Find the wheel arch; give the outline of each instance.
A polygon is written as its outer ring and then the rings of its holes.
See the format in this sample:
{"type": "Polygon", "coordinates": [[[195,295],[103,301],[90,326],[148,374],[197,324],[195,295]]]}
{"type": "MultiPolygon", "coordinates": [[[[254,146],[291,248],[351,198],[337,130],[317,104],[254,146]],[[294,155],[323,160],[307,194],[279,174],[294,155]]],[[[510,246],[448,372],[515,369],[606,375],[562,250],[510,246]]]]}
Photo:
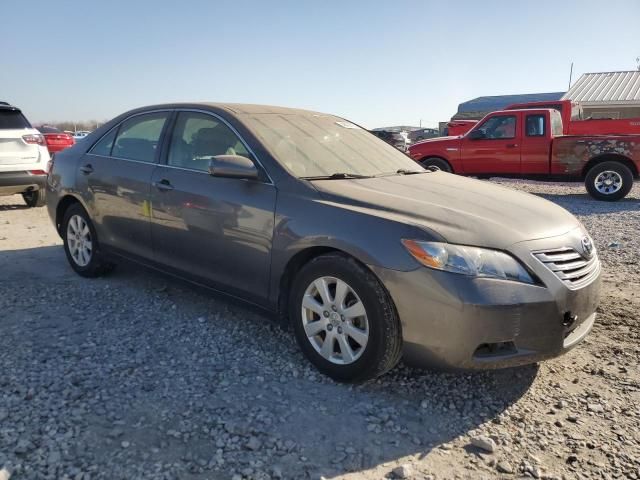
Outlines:
{"type": "Polygon", "coordinates": [[[590,159],[583,168],[581,173],[581,177],[584,181],[588,172],[594,167],[599,164],[610,161],[621,163],[629,168],[633,174],[634,178],[638,178],[639,174],[638,167],[630,158],[620,154],[610,153],[604,153],[606,154],[599,155],[590,159]]]}
{"type": "Polygon", "coordinates": [[[338,254],[352,259],[368,270],[374,275],[376,275],[365,263],[349,252],[334,246],[310,246],[297,252],[289,259],[284,268],[278,284],[277,301],[277,312],[280,319],[284,324],[288,324],[288,308],[290,291],[292,282],[297,272],[305,265],[314,259],[320,256],[332,253],[338,254]]]}
{"type": "Polygon", "coordinates": [[[62,238],[62,222],[64,218],[65,213],[70,206],[74,204],[80,204],[86,211],[86,208],[80,200],[79,198],[71,194],[67,194],[61,198],[56,206],[55,226],[58,233],[62,238]]]}

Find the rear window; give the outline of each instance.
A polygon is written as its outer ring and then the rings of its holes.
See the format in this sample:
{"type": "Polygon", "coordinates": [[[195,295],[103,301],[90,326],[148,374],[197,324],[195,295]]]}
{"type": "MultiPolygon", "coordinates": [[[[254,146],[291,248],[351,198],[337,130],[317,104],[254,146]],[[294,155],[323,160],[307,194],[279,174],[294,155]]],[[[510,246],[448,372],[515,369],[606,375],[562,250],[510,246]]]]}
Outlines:
{"type": "Polygon", "coordinates": [[[30,124],[21,112],[18,110],[0,109],[0,129],[22,129],[31,128],[30,124]]]}
{"type": "Polygon", "coordinates": [[[42,133],[61,133],[60,130],[54,127],[46,126],[39,126],[41,127],[36,127],[38,131],[39,131],[42,133]]]}

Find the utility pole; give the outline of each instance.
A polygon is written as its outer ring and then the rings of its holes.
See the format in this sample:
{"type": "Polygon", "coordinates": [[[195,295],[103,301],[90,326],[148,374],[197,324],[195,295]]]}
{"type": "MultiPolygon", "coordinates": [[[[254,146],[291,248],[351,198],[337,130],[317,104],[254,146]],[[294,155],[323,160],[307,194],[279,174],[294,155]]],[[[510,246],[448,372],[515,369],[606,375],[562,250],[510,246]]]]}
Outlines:
{"type": "Polygon", "coordinates": [[[568,90],[570,90],[571,86],[572,78],[573,66],[573,62],[571,62],[570,73],[569,81],[569,85],[568,90]]]}

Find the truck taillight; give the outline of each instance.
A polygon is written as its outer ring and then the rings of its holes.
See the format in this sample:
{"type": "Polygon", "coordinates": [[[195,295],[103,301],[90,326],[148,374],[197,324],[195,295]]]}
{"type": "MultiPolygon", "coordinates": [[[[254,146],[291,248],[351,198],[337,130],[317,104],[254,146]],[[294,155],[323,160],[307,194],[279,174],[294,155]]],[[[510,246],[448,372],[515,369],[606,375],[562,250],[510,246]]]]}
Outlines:
{"type": "Polygon", "coordinates": [[[27,135],[23,135],[22,138],[27,144],[36,144],[41,146],[45,146],[46,144],[45,140],[43,136],[39,134],[29,134],[27,135]]]}

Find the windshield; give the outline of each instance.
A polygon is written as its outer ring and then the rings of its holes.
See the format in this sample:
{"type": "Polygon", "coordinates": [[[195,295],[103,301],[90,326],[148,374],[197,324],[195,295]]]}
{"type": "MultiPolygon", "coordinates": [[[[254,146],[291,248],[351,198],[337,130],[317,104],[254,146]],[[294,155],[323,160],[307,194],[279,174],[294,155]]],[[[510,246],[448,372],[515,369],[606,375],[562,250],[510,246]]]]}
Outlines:
{"type": "Polygon", "coordinates": [[[341,118],[329,115],[306,113],[293,113],[291,114],[251,114],[242,116],[244,122],[262,142],[278,162],[296,177],[314,177],[329,176],[337,173],[356,176],[372,176],[395,173],[399,170],[414,171],[425,170],[406,155],[369,132],[341,118]]]}

